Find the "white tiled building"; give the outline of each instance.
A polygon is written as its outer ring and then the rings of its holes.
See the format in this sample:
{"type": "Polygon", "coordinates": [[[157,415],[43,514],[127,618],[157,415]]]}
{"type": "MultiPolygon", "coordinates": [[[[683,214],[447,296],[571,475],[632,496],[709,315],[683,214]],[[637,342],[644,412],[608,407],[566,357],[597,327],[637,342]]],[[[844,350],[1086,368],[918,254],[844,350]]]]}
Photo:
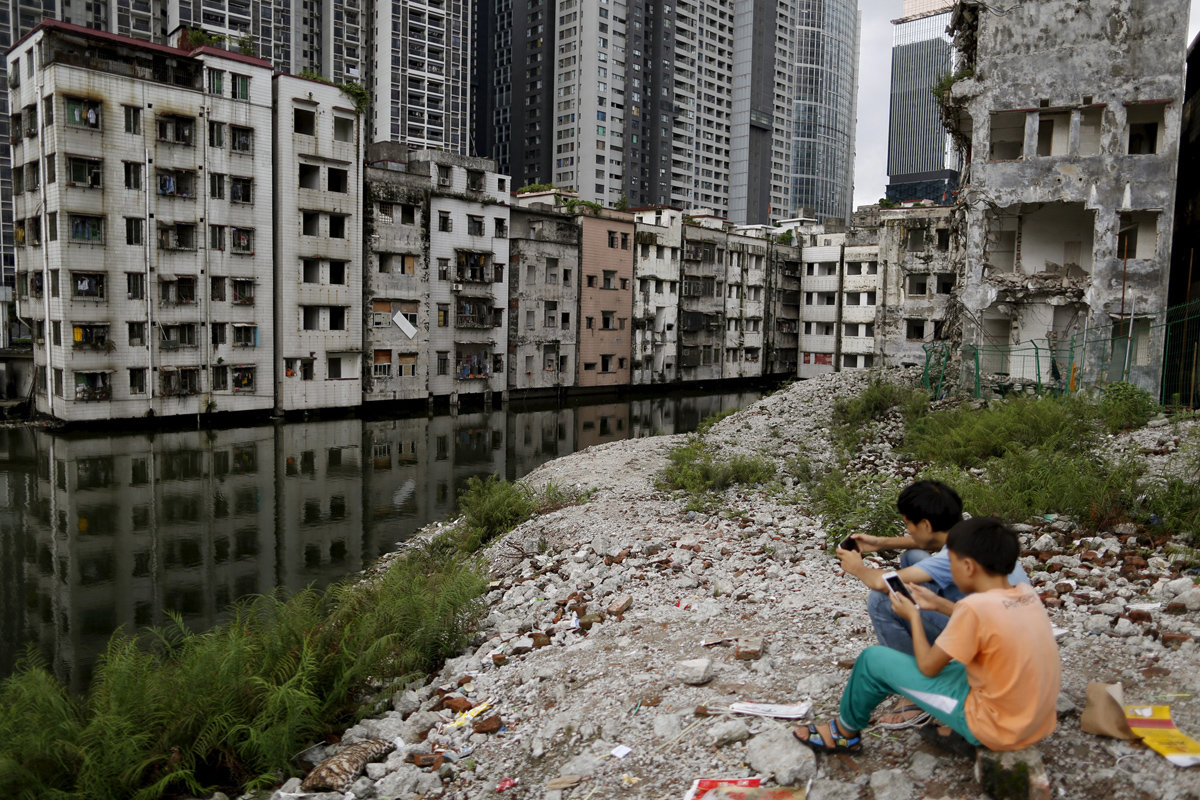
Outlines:
{"type": "Polygon", "coordinates": [[[276,256],[276,304],[275,313],[277,388],[277,408],[282,411],[352,407],[362,404],[362,297],[362,132],[353,101],[336,87],[317,81],[282,75],[275,78],[276,123],[274,144],[277,220],[274,229],[276,256]]]}
{"type": "Polygon", "coordinates": [[[210,48],[184,51],[48,20],[9,51],[10,103],[14,111],[13,161],[22,176],[15,188],[18,311],[35,330],[35,409],[67,421],[270,409],[273,399],[271,300],[273,194],[271,180],[271,68],[262,60],[210,48]]]}
{"type": "Polygon", "coordinates": [[[678,380],[677,366],[680,276],[683,231],[682,212],[664,206],[636,211],[637,228],[634,269],[635,291],[633,301],[634,328],[632,384],[664,383],[678,380]]]}

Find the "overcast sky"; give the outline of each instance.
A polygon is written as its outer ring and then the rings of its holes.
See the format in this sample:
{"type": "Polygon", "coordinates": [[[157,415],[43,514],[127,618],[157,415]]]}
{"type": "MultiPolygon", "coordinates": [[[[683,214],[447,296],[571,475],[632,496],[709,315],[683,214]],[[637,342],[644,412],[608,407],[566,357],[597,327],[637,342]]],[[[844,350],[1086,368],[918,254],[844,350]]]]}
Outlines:
{"type": "MultiPolygon", "coordinates": [[[[886,168],[887,133],[889,115],[890,55],[892,36],[891,20],[901,16],[902,0],[858,0],[862,15],[860,80],[856,142],[855,188],[854,207],[875,202],[884,195],[887,181],[886,168]]],[[[1200,0],[1191,0],[1191,17],[1189,28],[1189,41],[1194,38],[1200,25],[1200,0]]]]}

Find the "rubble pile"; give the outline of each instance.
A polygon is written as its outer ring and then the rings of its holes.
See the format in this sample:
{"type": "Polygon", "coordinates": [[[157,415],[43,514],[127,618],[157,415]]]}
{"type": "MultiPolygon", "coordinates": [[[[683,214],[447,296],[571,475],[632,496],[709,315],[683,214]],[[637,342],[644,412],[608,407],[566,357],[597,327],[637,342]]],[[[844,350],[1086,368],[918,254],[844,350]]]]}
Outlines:
{"type": "MultiPolygon", "coordinates": [[[[818,519],[793,490],[761,486],[730,489],[709,513],[692,511],[653,484],[670,448],[683,437],[659,437],[604,445],[548,463],[525,480],[595,491],[591,501],[533,518],[487,550],[492,577],[486,617],[472,647],[424,685],[395,693],[388,712],[350,728],[337,744],[316,746],[304,756],[312,765],[356,742],[388,739],[396,747],[342,792],[303,794],[296,778],[274,793],[275,800],[295,797],[483,800],[494,797],[558,800],[627,798],[683,798],[694,779],[762,776],[770,783],[808,788],[808,798],[982,798],[971,761],[932,749],[913,730],[868,732],[863,750],[850,756],[815,756],[791,737],[789,720],[733,712],[733,703],[813,705],[805,720],[832,714],[855,656],[874,641],[861,584],[839,572],[818,519]]],[[[1057,732],[1040,747],[1056,797],[1182,798],[1200,795],[1200,770],[1179,770],[1139,744],[1082,734],[1078,719],[1089,680],[1122,681],[1128,701],[1169,703],[1179,728],[1200,734],[1200,670],[1196,670],[1200,589],[1145,532],[1128,523],[1086,537],[1066,518],[1022,521],[1023,561],[1056,626],[1065,673],[1057,732]]],[[[707,441],[720,451],[763,454],[782,463],[800,456],[819,466],[836,458],[826,430],[833,401],[860,391],[864,377],[844,374],[794,384],[712,427],[707,441]]],[[[1107,441],[1111,452],[1155,450],[1155,470],[1169,471],[1185,424],[1173,422],[1107,441]]],[[[882,421],[852,468],[909,477],[912,468],[893,454],[900,436],[898,417],[882,421]]]]}

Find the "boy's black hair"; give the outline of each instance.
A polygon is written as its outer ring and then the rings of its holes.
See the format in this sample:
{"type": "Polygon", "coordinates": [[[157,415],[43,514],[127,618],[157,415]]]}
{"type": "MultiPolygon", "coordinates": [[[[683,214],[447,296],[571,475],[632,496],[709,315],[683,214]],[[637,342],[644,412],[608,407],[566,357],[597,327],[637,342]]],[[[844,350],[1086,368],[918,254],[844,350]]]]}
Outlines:
{"type": "Polygon", "coordinates": [[[974,560],[990,575],[1009,575],[1015,567],[1020,549],[1018,538],[1014,531],[998,519],[991,517],[982,517],[961,521],[950,529],[945,546],[959,557],[968,557],[974,560]]]}
{"type": "Polygon", "coordinates": [[[947,531],[962,519],[962,502],[958,494],[949,486],[939,481],[924,480],[911,483],[901,491],[897,500],[897,510],[915,525],[927,519],[935,532],[947,531]]]}

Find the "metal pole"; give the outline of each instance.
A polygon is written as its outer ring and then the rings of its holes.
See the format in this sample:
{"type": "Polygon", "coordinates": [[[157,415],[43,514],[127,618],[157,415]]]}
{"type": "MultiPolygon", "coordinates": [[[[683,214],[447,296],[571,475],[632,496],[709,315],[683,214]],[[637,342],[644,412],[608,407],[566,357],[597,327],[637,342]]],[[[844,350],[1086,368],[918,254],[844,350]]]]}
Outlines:
{"type": "Polygon", "coordinates": [[[1127,346],[1122,374],[1122,381],[1126,380],[1130,368],[1131,362],[1133,339],[1133,333],[1136,310],[1136,296],[1134,300],[1131,304],[1131,309],[1130,316],[1128,320],[1127,342],[1127,346]]]}
{"type": "Polygon", "coordinates": [[[1193,355],[1191,375],[1189,382],[1189,408],[1194,409],[1194,400],[1195,378],[1197,358],[1197,345],[1193,344],[1193,355]]]}

